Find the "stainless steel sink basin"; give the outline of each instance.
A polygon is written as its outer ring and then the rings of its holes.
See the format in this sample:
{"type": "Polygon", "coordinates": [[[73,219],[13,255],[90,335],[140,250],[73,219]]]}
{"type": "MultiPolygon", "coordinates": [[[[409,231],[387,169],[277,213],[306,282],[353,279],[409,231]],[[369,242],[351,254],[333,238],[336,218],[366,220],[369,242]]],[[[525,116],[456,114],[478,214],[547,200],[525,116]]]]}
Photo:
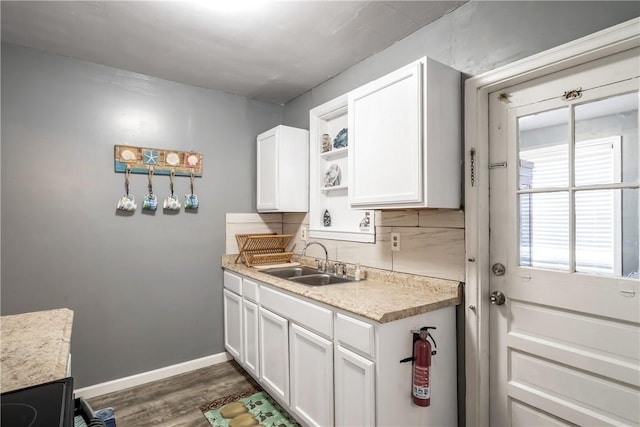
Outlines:
{"type": "Polygon", "coordinates": [[[341,283],[351,282],[355,279],[324,273],[319,273],[317,269],[303,266],[297,266],[295,267],[285,267],[266,269],[261,271],[267,274],[299,283],[312,286],[318,286],[341,283]]]}
{"type": "Polygon", "coordinates": [[[295,267],[285,267],[275,268],[263,270],[264,273],[268,274],[282,278],[289,278],[303,276],[307,275],[318,274],[318,269],[308,267],[300,266],[295,267]]]}
{"type": "Polygon", "coordinates": [[[306,275],[298,277],[292,277],[288,279],[298,283],[314,286],[319,286],[333,284],[350,282],[354,281],[354,279],[331,275],[324,273],[318,274],[306,275]]]}

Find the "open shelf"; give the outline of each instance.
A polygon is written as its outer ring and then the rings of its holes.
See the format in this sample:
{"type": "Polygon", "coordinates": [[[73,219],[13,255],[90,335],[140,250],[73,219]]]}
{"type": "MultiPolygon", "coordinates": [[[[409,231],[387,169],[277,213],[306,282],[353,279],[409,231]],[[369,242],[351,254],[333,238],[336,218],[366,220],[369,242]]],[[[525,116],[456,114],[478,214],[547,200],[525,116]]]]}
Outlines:
{"type": "Polygon", "coordinates": [[[320,191],[323,193],[331,192],[341,190],[345,190],[349,187],[346,185],[340,185],[338,186],[328,187],[324,187],[320,188],[320,191]]]}
{"type": "Polygon", "coordinates": [[[331,150],[320,154],[320,158],[327,160],[339,157],[343,157],[347,155],[348,149],[348,147],[343,147],[345,148],[333,149],[331,150]]]}

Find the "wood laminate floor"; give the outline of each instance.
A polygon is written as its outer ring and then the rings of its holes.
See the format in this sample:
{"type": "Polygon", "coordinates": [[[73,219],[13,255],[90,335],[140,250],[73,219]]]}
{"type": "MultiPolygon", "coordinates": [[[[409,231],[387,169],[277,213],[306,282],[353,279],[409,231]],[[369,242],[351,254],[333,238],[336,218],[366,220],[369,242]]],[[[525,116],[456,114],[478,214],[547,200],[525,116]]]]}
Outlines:
{"type": "Polygon", "coordinates": [[[111,407],[115,409],[117,427],[136,427],[140,426],[151,427],[176,427],[180,426],[199,427],[210,427],[198,407],[219,398],[242,391],[255,384],[251,378],[233,360],[158,381],[93,398],[88,400],[92,408],[96,410],[107,407],[111,407]]]}

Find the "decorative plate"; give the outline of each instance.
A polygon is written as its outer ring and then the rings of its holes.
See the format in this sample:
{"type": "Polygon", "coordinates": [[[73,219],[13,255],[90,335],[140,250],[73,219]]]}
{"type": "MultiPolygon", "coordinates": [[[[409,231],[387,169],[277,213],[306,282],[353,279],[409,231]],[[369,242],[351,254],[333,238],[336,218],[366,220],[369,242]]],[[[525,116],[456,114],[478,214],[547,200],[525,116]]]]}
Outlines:
{"type": "Polygon", "coordinates": [[[324,187],[332,187],[340,185],[341,179],[341,172],[339,166],[336,164],[332,164],[329,168],[325,173],[324,182],[324,187]]]}
{"type": "Polygon", "coordinates": [[[347,147],[348,145],[348,133],[347,128],[342,128],[344,129],[340,130],[336,137],[334,138],[333,145],[334,148],[340,148],[347,147]]]}

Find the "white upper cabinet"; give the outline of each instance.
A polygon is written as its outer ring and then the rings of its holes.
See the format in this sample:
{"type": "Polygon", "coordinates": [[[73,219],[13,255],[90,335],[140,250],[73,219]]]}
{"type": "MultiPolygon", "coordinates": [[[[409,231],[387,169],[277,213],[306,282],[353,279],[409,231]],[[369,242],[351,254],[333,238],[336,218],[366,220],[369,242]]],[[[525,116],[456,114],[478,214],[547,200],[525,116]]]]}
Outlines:
{"type": "Polygon", "coordinates": [[[423,58],[348,93],[349,164],[348,191],[349,204],[353,207],[374,209],[391,208],[460,208],[461,162],[460,73],[429,58],[423,58]]]}
{"type": "Polygon", "coordinates": [[[307,212],[308,208],[309,150],[309,131],[281,125],[257,136],[257,212],[307,212]]]}

